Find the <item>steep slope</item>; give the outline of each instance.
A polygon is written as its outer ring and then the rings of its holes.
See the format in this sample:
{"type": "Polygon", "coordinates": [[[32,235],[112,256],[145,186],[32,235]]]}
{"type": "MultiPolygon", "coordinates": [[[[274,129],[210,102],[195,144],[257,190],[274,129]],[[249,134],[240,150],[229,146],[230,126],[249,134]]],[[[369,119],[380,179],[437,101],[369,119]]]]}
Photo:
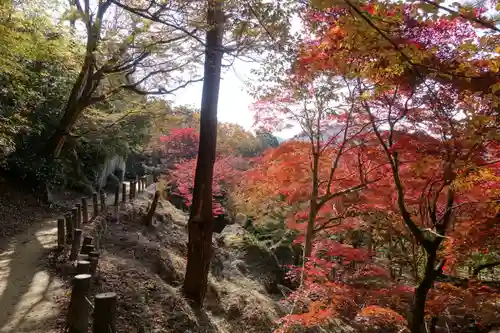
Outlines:
{"type": "MultiPolygon", "coordinates": [[[[205,310],[201,312],[192,310],[180,292],[185,266],[187,235],[186,228],[187,216],[175,208],[168,201],[161,201],[155,217],[155,227],[147,227],[141,222],[153,193],[154,188],[150,188],[132,203],[128,203],[90,224],[86,226],[85,233],[93,235],[102,252],[99,267],[100,276],[93,292],[115,291],[118,295],[118,332],[182,332],[189,333],[230,332],[267,333],[271,332],[275,321],[283,311],[278,302],[280,296],[273,296],[268,291],[275,289],[277,275],[279,267],[275,259],[267,250],[251,243],[245,230],[236,225],[228,226],[222,234],[214,237],[214,255],[205,310]]],[[[58,257],[55,265],[61,269],[66,258],[58,257]]],[[[64,298],[65,303],[70,299],[64,298]]]]}

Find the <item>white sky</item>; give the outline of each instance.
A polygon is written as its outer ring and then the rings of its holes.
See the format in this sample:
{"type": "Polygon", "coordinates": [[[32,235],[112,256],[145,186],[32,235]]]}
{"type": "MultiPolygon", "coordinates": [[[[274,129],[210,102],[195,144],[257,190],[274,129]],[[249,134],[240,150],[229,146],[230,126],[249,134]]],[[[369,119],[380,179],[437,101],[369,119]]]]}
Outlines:
{"type": "MultiPolygon", "coordinates": [[[[245,81],[251,77],[251,69],[259,64],[250,64],[237,59],[234,63],[232,68],[223,73],[220,89],[219,99],[218,118],[219,122],[229,122],[238,124],[242,126],[246,129],[250,130],[253,124],[253,115],[249,108],[253,101],[246,88],[245,81]]],[[[192,105],[199,108],[201,102],[202,82],[197,82],[177,92],[174,97],[166,97],[178,105],[192,105]]]]}

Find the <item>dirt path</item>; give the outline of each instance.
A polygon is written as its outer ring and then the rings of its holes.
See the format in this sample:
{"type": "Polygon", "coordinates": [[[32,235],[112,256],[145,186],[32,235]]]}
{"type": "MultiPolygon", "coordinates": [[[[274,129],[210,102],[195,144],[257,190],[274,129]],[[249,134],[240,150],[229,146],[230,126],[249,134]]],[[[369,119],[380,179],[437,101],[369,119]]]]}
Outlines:
{"type": "Polygon", "coordinates": [[[53,247],[56,243],[56,231],[54,219],[46,219],[32,225],[27,231],[5,243],[0,245],[0,333],[41,332],[55,332],[55,321],[60,311],[54,300],[55,296],[61,296],[64,292],[63,283],[46,270],[43,255],[45,250],[53,247]]]}
{"type": "MultiPolygon", "coordinates": [[[[58,333],[56,321],[61,310],[55,299],[64,295],[66,289],[63,282],[46,269],[44,252],[57,245],[57,229],[54,217],[45,218],[40,215],[40,220],[33,223],[28,229],[18,236],[5,240],[0,240],[0,333],[58,333]]],[[[114,200],[113,196],[108,195],[106,204],[111,205],[114,200]]],[[[90,214],[93,207],[89,207],[90,214]]]]}

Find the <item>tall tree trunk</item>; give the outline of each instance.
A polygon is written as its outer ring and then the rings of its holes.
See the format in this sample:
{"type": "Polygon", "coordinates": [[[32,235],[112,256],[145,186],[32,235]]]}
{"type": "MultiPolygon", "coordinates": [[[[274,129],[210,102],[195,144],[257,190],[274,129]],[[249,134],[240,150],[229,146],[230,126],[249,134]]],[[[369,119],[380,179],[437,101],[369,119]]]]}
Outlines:
{"type": "Polygon", "coordinates": [[[313,152],[312,180],[312,191],[310,200],[310,204],[308,218],[306,230],[304,248],[304,256],[303,260],[311,256],[312,250],[312,246],[314,238],[314,228],[316,219],[318,212],[318,194],[319,196],[318,185],[319,154],[313,152]]]}
{"type": "Polygon", "coordinates": [[[212,191],[213,171],[216,153],[217,113],[222,58],[223,12],[223,0],[208,0],[207,22],[210,28],[207,32],[204,71],[204,80],[202,96],[200,119],[200,141],[196,168],[192,203],[188,225],[188,231],[189,235],[187,265],[183,288],[184,295],[196,305],[202,306],[206,293],[212,248],[212,232],[214,224],[212,209],[212,191]]]}
{"type": "Polygon", "coordinates": [[[100,80],[94,80],[91,76],[93,72],[92,67],[94,62],[93,60],[92,49],[88,52],[79,75],[74,84],[67,103],[62,117],[57,127],[52,135],[48,140],[45,146],[44,156],[48,158],[57,158],[59,155],[65,142],[67,136],[78,119],[87,106],[95,86],[99,84],[100,80]]]}
{"type": "Polygon", "coordinates": [[[436,279],[441,273],[444,262],[437,264],[437,252],[439,247],[440,241],[434,243],[433,249],[428,249],[427,256],[427,260],[423,279],[415,290],[414,299],[411,310],[411,333],[424,333],[425,331],[424,323],[425,317],[425,304],[428,293],[432,287],[436,279]]]}

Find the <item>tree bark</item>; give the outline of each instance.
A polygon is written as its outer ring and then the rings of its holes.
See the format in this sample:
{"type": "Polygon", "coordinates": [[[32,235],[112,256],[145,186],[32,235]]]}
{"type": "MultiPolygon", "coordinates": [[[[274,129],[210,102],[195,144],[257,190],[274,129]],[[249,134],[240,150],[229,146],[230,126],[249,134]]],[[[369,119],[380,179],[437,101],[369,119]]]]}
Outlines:
{"type": "Polygon", "coordinates": [[[184,295],[197,306],[202,307],[206,292],[212,248],[212,235],[214,223],[212,211],[212,191],[213,171],[216,154],[217,112],[222,60],[223,12],[223,0],[208,0],[207,21],[210,28],[206,34],[206,42],[204,72],[204,80],[201,105],[200,122],[200,141],[196,168],[192,203],[188,225],[188,231],[189,235],[187,265],[183,288],[184,295]]]}
{"type": "Polygon", "coordinates": [[[312,250],[312,245],[314,238],[314,228],[316,219],[318,212],[318,190],[319,184],[318,177],[319,159],[319,155],[316,153],[313,154],[312,179],[312,190],[308,217],[304,248],[304,256],[303,260],[311,256],[312,250]]]}
{"type": "Polygon", "coordinates": [[[414,299],[411,310],[411,325],[410,327],[411,333],[424,333],[425,331],[424,323],[425,317],[425,304],[427,296],[435,281],[441,273],[444,262],[437,264],[437,254],[439,246],[441,242],[437,240],[432,248],[427,250],[427,262],[423,279],[415,290],[414,299]]]}
{"type": "MultiPolygon", "coordinates": [[[[44,157],[49,158],[56,158],[58,157],[69,134],[72,128],[87,106],[91,104],[90,100],[96,88],[100,83],[101,77],[95,75],[95,58],[94,54],[97,50],[101,34],[101,20],[97,18],[95,22],[89,21],[85,22],[87,26],[87,38],[85,56],[80,72],[73,86],[62,116],[57,127],[54,132],[48,140],[44,150],[44,157]]],[[[105,12],[110,5],[106,3],[100,5],[96,16],[102,18],[105,12]]],[[[92,19],[88,16],[87,20],[92,19]]]]}

